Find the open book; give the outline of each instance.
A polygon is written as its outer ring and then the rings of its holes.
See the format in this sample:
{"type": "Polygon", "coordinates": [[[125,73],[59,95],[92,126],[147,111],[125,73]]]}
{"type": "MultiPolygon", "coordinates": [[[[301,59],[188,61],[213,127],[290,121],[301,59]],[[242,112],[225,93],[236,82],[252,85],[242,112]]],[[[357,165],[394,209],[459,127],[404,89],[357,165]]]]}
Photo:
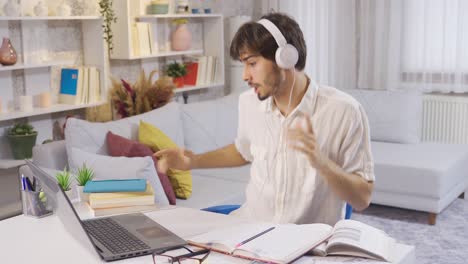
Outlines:
{"type": "Polygon", "coordinates": [[[335,224],[330,238],[311,251],[312,254],[321,256],[332,255],[339,255],[363,257],[392,262],[393,260],[392,254],[396,245],[396,241],[381,230],[357,221],[351,220],[341,220],[335,224]]]}
{"type": "Polygon", "coordinates": [[[189,238],[188,242],[193,245],[214,250],[223,253],[238,257],[278,264],[289,263],[305,254],[321,243],[328,239],[331,233],[332,227],[324,224],[308,224],[304,225],[284,224],[280,225],[261,223],[254,223],[252,224],[243,224],[227,228],[218,229],[189,238]]]}

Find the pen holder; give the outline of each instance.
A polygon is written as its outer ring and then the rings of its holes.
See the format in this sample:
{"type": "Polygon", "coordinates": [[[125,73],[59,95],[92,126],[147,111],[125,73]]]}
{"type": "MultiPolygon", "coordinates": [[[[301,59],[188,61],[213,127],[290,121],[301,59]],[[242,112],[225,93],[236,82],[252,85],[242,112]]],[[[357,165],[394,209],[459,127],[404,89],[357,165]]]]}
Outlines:
{"type": "Polygon", "coordinates": [[[44,192],[36,191],[27,191],[23,190],[21,193],[23,213],[25,216],[29,216],[33,217],[38,218],[44,217],[52,214],[52,209],[48,202],[47,203],[47,198],[44,192]]]}

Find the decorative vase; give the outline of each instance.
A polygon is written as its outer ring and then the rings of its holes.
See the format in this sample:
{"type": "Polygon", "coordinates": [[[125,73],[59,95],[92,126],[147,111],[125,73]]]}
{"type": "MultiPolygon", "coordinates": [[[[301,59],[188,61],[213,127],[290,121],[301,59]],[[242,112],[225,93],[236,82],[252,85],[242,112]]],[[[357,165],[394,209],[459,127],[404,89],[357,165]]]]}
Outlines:
{"type": "Polygon", "coordinates": [[[76,185],[76,190],[78,201],[83,202],[88,202],[89,200],[89,195],[88,193],[84,193],[84,186],[82,186],[76,185]]]}
{"type": "Polygon", "coordinates": [[[34,8],[34,14],[37,16],[48,16],[48,7],[41,1],[39,1],[37,5],[34,8]]]}
{"type": "Polygon", "coordinates": [[[17,0],[8,0],[8,1],[3,7],[3,11],[6,16],[21,16],[21,7],[17,0]]]}
{"type": "Polygon", "coordinates": [[[172,34],[171,41],[171,46],[172,50],[177,51],[184,51],[190,49],[192,40],[192,36],[187,24],[181,24],[176,26],[176,28],[172,34]]]}
{"type": "Polygon", "coordinates": [[[61,1],[63,2],[57,7],[57,12],[56,12],[58,16],[70,16],[71,14],[71,8],[65,1],[61,1]]]}
{"type": "Polygon", "coordinates": [[[12,46],[9,38],[4,37],[3,40],[2,45],[0,48],[0,63],[3,65],[12,65],[16,63],[17,61],[17,54],[13,46],[12,46]]]}
{"type": "Polygon", "coordinates": [[[184,78],[182,75],[181,77],[177,77],[173,78],[173,83],[175,84],[176,88],[180,88],[184,86],[184,78]]]}
{"type": "Polygon", "coordinates": [[[8,136],[8,139],[14,159],[19,160],[24,159],[28,159],[32,157],[32,150],[36,142],[37,136],[37,132],[36,134],[30,135],[22,135],[8,136]]]}
{"type": "Polygon", "coordinates": [[[177,5],[176,12],[179,13],[189,13],[190,9],[189,8],[189,4],[187,0],[179,0],[177,1],[177,5]]]}

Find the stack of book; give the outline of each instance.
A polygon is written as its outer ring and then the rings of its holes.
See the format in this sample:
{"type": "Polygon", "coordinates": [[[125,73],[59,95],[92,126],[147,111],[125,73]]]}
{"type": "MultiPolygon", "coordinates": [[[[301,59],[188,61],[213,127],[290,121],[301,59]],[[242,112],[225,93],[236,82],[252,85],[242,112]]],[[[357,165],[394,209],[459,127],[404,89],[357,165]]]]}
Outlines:
{"type": "Polygon", "coordinates": [[[99,70],[95,67],[84,67],[62,68],[60,74],[59,103],[77,105],[83,104],[96,103],[100,101],[101,88],[100,85],[100,75],[99,70]]]}
{"type": "Polygon", "coordinates": [[[151,23],[141,22],[137,22],[132,25],[132,38],[133,56],[145,56],[158,53],[158,45],[153,36],[154,32],[153,28],[151,23]]]}
{"type": "Polygon", "coordinates": [[[217,64],[217,60],[216,56],[201,56],[197,57],[192,55],[190,58],[190,62],[186,63],[187,67],[187,74],[184,79],[186,85],[193,85],[200,86],[212,84],[215,82],[216,78],[217,64]]]}
{"type": "MultiPolygon", "coordinates": [[[[113,189],[116,191],[112,191],[112,187],[105,190],[107,192],[93,192],[89,194],[89,206],[91,211],[94,216],[102,216],[116,214],[130,213],[156,210],[157,208],[154,201],[154,192],[152,186],[145,181],[146,185],[146,189],[137,191],[121,191],[121,189],[113,189]]],[[[114,186],[111,181],[104,181],[109,186],[114,186]]]]}

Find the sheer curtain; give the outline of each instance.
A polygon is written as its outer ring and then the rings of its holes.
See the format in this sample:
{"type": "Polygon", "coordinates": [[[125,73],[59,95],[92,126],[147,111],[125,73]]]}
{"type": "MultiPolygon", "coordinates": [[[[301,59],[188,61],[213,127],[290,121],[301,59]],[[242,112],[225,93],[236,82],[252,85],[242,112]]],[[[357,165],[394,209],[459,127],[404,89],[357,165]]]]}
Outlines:
{"type": "Polygon", "coordinates": [[[358,0],[359,24],[359,32],[358,87],[370,89],[387,89],[410,88],[420,89],[426,92],[452,92],[459,93],[468,92],[468,1],[464,0],[358,0]]]}
{"type": "Polygon", "coordinates": [[[285,0],[267,1],[263,2],[262,10],[264,13],[272,9],[289,14],[297,21],[303,31],[307,47],[307,58],[305,72],[320,83],[336,87],[340,89],[352,88],[356,88],[357,73],[356,68],[357,64],[356,33],[356,0],[301,0],[291,1],[285,0]]]}

